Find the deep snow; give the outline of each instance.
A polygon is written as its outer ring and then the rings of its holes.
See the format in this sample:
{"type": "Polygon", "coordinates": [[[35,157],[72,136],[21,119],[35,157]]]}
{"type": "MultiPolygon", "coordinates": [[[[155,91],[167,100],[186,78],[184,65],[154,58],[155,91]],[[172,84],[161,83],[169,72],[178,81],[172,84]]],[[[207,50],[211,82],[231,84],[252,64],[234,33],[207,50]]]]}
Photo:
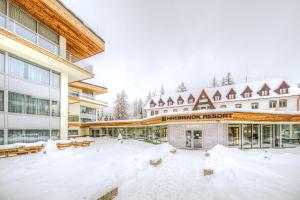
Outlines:
{"type": "Polygon", "coordinates": [[[89,147],[79,148],[72,148],[47,154],[34,154],[5,159],[0,159],[0,199],[7,200],[22,199],[61,199],[65,200],[72,199],[96,199],[104,193],[117,186],[119,187],[119,194],[116,199],[121,200],[147,200],[186,199],[191,200],[202,199],[206,200],[231,199],[282,200],[298,200],[300,196],[300,148],[276,150],[272,149],[250,150],[246,151],[224,147],[219,145],[209,151],[209,157],[205,157],[205,151],[177,150],[176,154],[169,153],[170,148],[169,144],[154,145],[132,140],[124,140],[122,144],[115,139],[101,138],[89,147]],[[153,167],[149,165],[149,159],[157,159],[161,157],[164,159],[159,167],[153,167]],[[203,168],[210,168],[214,170],[214,175],[203,177],[203,168]]]}

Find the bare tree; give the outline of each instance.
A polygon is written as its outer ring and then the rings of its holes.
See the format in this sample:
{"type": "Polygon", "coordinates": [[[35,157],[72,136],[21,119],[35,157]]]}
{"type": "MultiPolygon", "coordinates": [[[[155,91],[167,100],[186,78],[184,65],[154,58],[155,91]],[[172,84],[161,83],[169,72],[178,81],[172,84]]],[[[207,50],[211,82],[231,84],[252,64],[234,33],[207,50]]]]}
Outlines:
{"type": "Polygon", "coordinates": [[[165,94],[165,90],[163,84],[161,86],[160,95],[164,95],[165,94]]]}
{"type": "Polygon", "coordinates": [[[187,91],[187,89],[184,83],[185,82],[181,82],[179,86],[177,88],[177,92],[179,93],[187,91]]]}
{"type": "Polygon", "coordinates": [[[116,95],[116,99],[114,103],[115,103],[114,108],[114,118],[118,120],[123,120],[128,119],[128,109],[129,105],[127,101],[128,97],[124,90],[121,91],[121,92],[116,95]]]}
{"type": "Polygon", "coordinates": [[[212,85],[211,85],[213,88],[218,87],[218,79],[217,81],[216,76],[214,76],[212,81],[212,85]]]}

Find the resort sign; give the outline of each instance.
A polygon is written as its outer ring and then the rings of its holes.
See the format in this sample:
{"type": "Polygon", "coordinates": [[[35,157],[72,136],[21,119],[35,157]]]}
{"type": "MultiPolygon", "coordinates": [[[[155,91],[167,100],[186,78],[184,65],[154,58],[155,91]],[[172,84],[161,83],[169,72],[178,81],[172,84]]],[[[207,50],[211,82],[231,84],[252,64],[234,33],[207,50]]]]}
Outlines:
{"type": "Polygon", "coordinates": [[[184,115],[168,116],[164,116],[160,119],[164,122],[165,121],[172,121],[189,120],[214,120],[227,119],[231,119],[233,118],[233,114],[231,113],[216,113],[212,114],[200,114],[184,115]]]}

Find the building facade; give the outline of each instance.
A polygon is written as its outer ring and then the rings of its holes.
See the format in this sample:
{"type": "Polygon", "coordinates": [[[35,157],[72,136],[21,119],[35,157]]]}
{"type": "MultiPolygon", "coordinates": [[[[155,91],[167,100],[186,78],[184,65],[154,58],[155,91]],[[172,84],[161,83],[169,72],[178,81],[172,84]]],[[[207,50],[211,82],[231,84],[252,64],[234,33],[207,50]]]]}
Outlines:
{"type": "Polygon", "coordinates": [[[68,135],[69,137],[82,136],[88,135],[84,129],[80,128],[80,124],[84,123],[91,122],[99,121],[99,117],[103,108],[107,107],[107,103],[99,100],[95,97],[98,95],[107,93],[107,88],[84,82],[75,82],[69,84],[69,115],[68,119],[69,123],[69,128],[68,135]]]}
{"type": "Polygon", "coordinates": [[[148,117],[162,114],[200,110],[226,109],[230,109],[234,108],[239,109],[262,110],[277,111],[299,111],[299,102],[300,88],[294,83],[280,79],[269,79],[267,80],[251,82],[219,87],[201,89],[197,92],[192,91],[188,91],[181,93],[168,94],[154,97],[145,105],[145,110],[148,117]]]}
{"type": "Polygon", "coordinates": [[[145,106],[147,117],[139,120],[134,120],[106,122],[90,122],[83,125],[91,135],[103,135],[115,137],[120,133],[126,138],[133,138],[155,143],[167,141],[172,145],[178,148],[197,149],[207,149],[211,148],[217,144],[221,144],[226,146],[246,149],[255,148],[283,148],[300,146],[300,119],[299,104],[300,88],[292,82],[280,79],[270,79],[268,80],[251,82],[220,87],[200,89],[198,92],[190,91],[153,97],[145,106]]]}
{"type": "Polygon", "coordinates": [[[25,0],[0,0],[0,144],[9,144],[19,142],[26,142],[45,141],[50,138],[55,139],[65,139],[68,135],[68,105],[69,83],[76,82],[94,77],[92,70],[93,66],[83,61],[84,59],[104,51],[104,41],[98,36],[77,17],[72,13],[59,1],[25,0]]]}

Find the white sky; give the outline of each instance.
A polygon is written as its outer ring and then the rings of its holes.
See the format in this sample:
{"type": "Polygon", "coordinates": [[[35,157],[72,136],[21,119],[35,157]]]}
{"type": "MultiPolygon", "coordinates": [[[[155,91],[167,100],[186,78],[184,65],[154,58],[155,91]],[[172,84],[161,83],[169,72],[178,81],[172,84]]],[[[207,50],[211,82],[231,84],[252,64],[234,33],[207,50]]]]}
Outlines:
{"type": "Polygon", "coordinates": [[[112,104],[117,91],[125,89],[131,101],[138,96],[146,96],[149,90],[157,88],[159,92],[162,82],[167,90],[175,90],[180,81],[184,81],[189,89],[195,89],[208,86],[214,74],[220,79],[228,71],[232,72],[235,82],[244,81],[247,73],[250,80],[260,80],[266,78],[283,78],[300,83],[300,0],[294,0],[160,0],[61,0],[65,5],[75,13],[106,41],[106,48],[105,52],[89,59],[94,65],[95,78],[89,82],[108,87],[109,93],[102,98],[112,104]]]}

